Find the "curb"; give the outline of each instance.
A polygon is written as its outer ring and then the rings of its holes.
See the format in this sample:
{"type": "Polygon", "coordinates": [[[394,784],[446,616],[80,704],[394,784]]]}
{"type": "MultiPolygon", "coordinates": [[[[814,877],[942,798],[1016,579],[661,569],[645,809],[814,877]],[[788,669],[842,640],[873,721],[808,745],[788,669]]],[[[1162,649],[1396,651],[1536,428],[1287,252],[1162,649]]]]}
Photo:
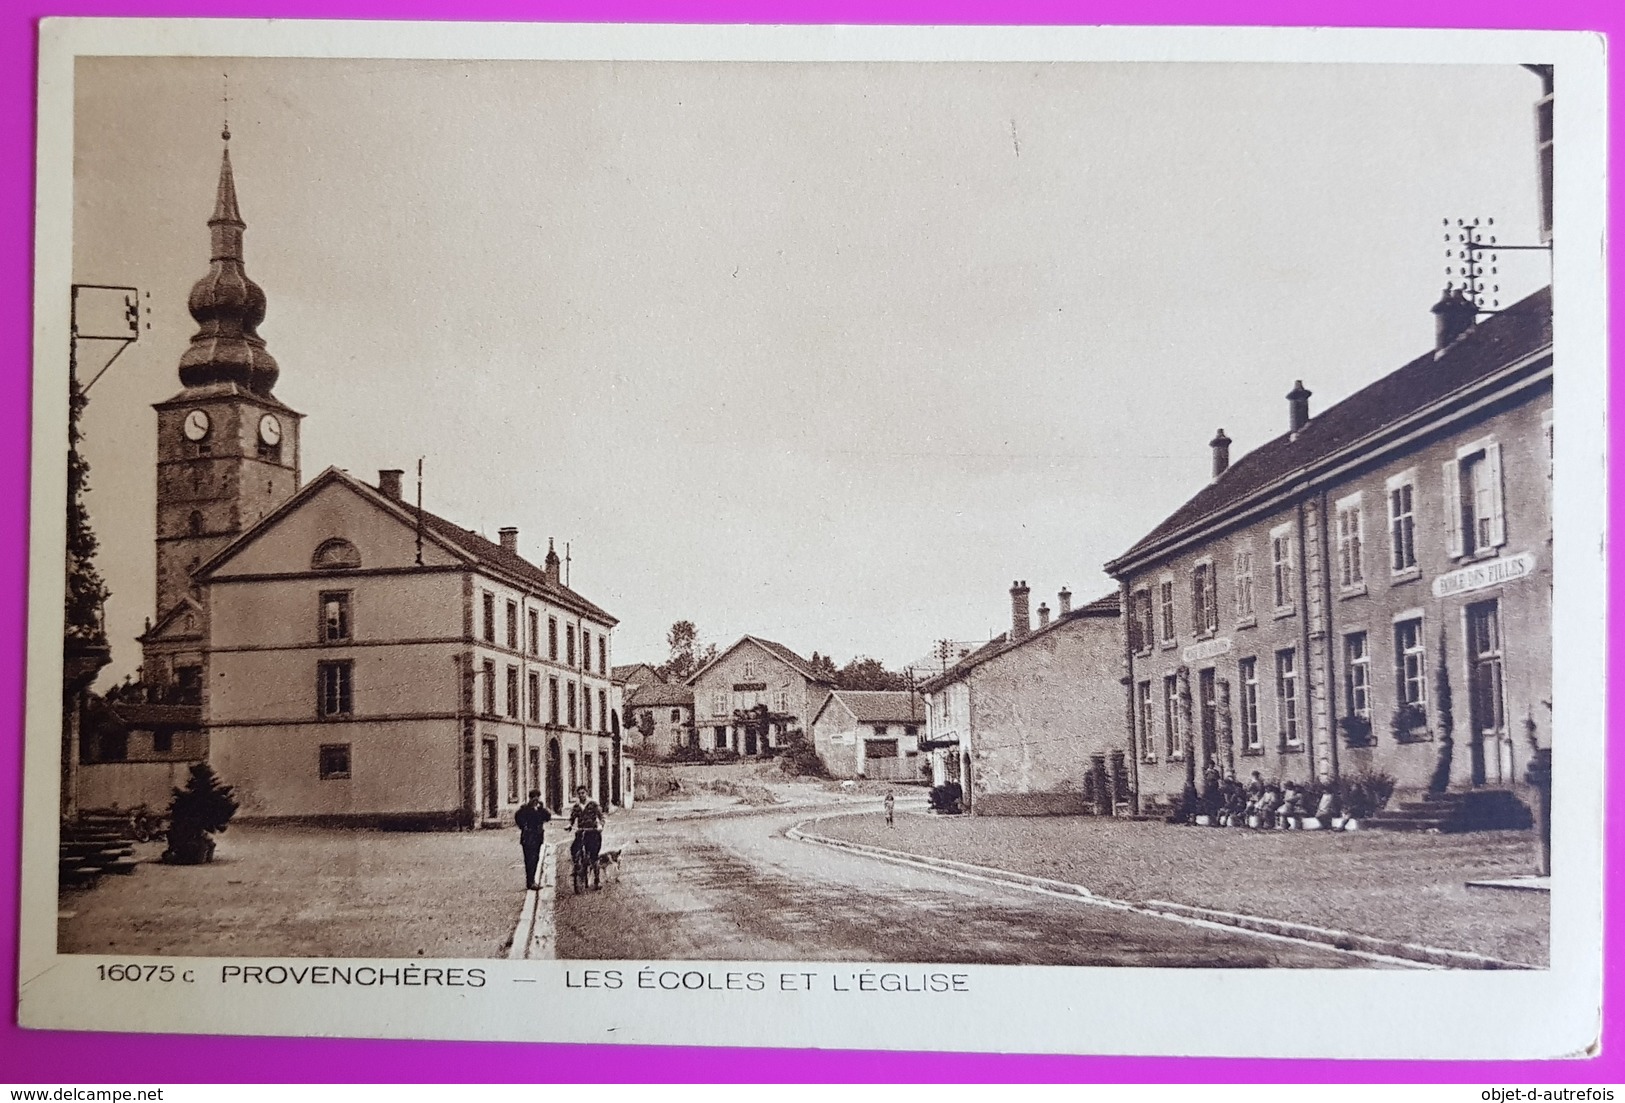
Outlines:
{"type": "Polygon", "coordinates": [[[1320,944],[1349,953],[1436,968],[1487,970],[1535,970],[1541,967],[1468,952],[1421,945],[1333,929],[1158,900],[1139,903],[1102,896],[1082,885],[1003,869],[897,851],[803,831],[805,825],[823,817],[811,817],[785,830],[785,836],[793,840],[842,849],[887,861],[934,868],[950,874],[1011,885],[1050,895],[1069,897],[1081,902],[1150,916],[1242,930],[1269,937],[1320,944]]]}

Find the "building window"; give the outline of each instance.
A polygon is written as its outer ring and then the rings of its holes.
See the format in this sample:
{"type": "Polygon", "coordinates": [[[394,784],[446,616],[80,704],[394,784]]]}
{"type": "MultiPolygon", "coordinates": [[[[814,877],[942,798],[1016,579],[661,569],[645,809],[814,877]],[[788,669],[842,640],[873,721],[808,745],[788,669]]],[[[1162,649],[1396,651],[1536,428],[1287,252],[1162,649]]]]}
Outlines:
{"type": "Polygon", "coordinates": [[[727,715],[727,692],[719,690],[712,693],[711,715],[716,716],[722,716],[727,715]]]}
{"type": "Polygon", "coordinates": [[[361,566],[361,560],[358,550],[348,541],[341,538],[331,538],[320,544],[312,556],[312,570],[341,570],[356,569],[361,566]]]}
{"type": "Polygon", "coordinates": [[[495,643],[495,614],[494,595],[488,592],[482,592],[482,638],[487,642],[495,643]]]}
{"type": "Polygon", "coordinates": [[[569,780],[569,794],[572,800],[580,782],[577,752],[571,751],[567,753],[569,780]]]}
{"type": "Polygon", "coordinates": [[[1163,678],[1165,715],[1165,753],[1169,759],[1183,758],[1183,740],[1181,707],[1177,675],[1168,675],[1163,678]]]}
{"type": "Polygon", "coordinates": [[[510,664],[506,669],[506,713],[509,718],[518,719],[520,711],[519,690],[519,667],[510,664]]]}
{"type": "Polygon", "coordinates": [[[558,641],[558,624],[556,618],[548,617],[548,658],[556,662],[559,656],[558,641]]]}
{"type": "Polygon", "coordinates": [[[714,748],[720,750],[728,748],[727,731],[724,726],[716,726],[714,729],[714,748]]]}
{"type": "Polygon", "coordinates": [[[575,626],[567,625],[565,631],[566,655],[566,665],[573,668],[576,664],[576,641],[575,626]]]}
{"type": "Polygon", "coordinates": [[[1173,595],[1174,585],[1172,578],[1164,578],[1159,584],[1160,628],[1160,641],[1165,647],[1173,644],[1176,632],[1173,595]]]}
{"type": "Polygon", "coordinates": [[[528,790],[537,791],[542,790],[541,777],[540,749],[532,746],[528,751],[528,790]]]}
{"type": "Polygon", "coordinates": [[[1444,473],[1448,508],[1450,515],[1450,554],[1454,556],[1473,555],[1487,552],[1505,543],[1505,525],[1502,492],[1501,454],[1500,445],[1492,440],[1483,440],[1461,447],[1455,460],[1446,464],[1444,473]]]}
{"type": "Polygon", "coordinates": [[[574,728],[578,726],[578,716],[576,687],[574,683],[568,683],[566,687],[566,704],[567,726],[574,728]]]}
{"type": "Polygon", "coordinates": [[[191,535],[198,535],[202,534],[204,525],[203,517],[200,511],[193,510],[188,517],[188,533],[191,535]]]}
{"type": "Polygon", "coordinates": [[[1251,622],[1255,615],[1254,606],[1253,573],[1253,553],[1251,547],[1237,550],[1234,557],[1235,595],[1235,615],[1238,622],[1251,622]]]}
{"type": "Polygon", "coordinates": [[[558,726],[560,722],[560,702],[559,683],[557,678],[549,678],[549,721],[553,726],[558,726]]]}
{"type": "Polygon", "coordinates": [[[1290,525],[1281,525],[1271,531],[1273,602],[1276,613],[1291,613],[1295,606],[1294,576],[1295,571],[1293,538],[1290,525]]]}
{"type": "Polygon", "coordinates": [[[1426,704],[1426,659],[1422,618],[1414,617],[1396,622],[1394,626],[1396,663],[1397,695],[1401,704],[1423,708],[1426,704]]]}
{"type": "Polygon", "coordinates": [[[750,680],[756,678],[759,674],[757,661],[751,660],[747,660],[743,663],[742,670],[742,677],[746,680],[750,680]]]}
{"type": "Polygon", "coordinates": [[[495,716],[497,712],[496,702],[495,665],[494,661],[485,660],[482,665],[483,706],[482,711],[485,715],[495,716]]]}
{"type": "Polygon", "coordinates": [[[1259,750],[1262,744],[1259,717],[1259,686],[1256,657],[1248,657],[1239,661],[1239,675],[1241,688],[1240,701],[1240,712],[1243,747],[1250,750],[1259,750]]]}
{"type": "Polygon", "coordinates": [[[1416,570],[1414,498],[1415,474],[1413,470],[1389,478],[1387,484],[1391,571],[1396,575],[1416,570]]]}
{"type": "Polygon", "coordinates": [[[675,708],[671,710],[670,717],[670,721],[673,723],[678,723],[681,719],[681,710],[675,708]]]}
{"type": "Polygon", "coordinates": [[[1349,715],[1356,716],[1369,721],[1371,713],[1370,704],[1370,688],[1369,649],[1367,633],[1362,631],[1348,634],[1345,638],[1346,698],[1346,707],[1349,715]]]}
{"type": "Polygon", "coordinates": [[[779,688],[774,691],[773,698],[773,710],[781,714],[788,712],[788,691],[784,688],[779,688]]]}
{"type": "Polygon", "coordinates": [[[347,661],[318,662],[318,704],[320,716],[338,716],[349,715],[353,712],[352,689],[352,662],[347,661]]]}
{"type": "Polygon", "coordinates": [[[608,730],[608,722],[607,691],[600,690],[598,694],[598,710],[599,730],[604,731],[608,730]]]}
{"type": "Polygon", "coordinates": [[[339,642],[351,639],[350,592],[325,592],[320,595],[322,617],[321,640],[325,642],[339,642]]]}
{"type": "Polygon", "coordinates": [[[519,628],[518,603],[509,600],[506,604],[506,629],[507,647],[511,650],[518,650],[519,644],[519,628]]]}
{"type": "Polygon", "coordinates": [[[1276,652],[1276,681],[1278,716],[1282,743],[1286,746],[1295,746],[1300,743],[1298,710],[1299,700],[1295,649],[1289,648],[1276,652]]]}
{"type": "Polygon", "coordinates": [[[1152,684],[1148,679],[1138,682],[1136,690],[1137,714],[1142,757],[1149,760],[1154,760],[1156,756],[1154,741],[1154,727],[1152,684]]]}
{"type": "Polygon", "coordinates": [[[1137,653],[1150,652],[1155,638],[1154,615],[1150,589],[1140,589],[1132,592],[1130,599],[1130,616],[1129,627],[1131,648],[1137,653]]]}
{"type": "Polygon", "coordinates": [[[540,723],[540,679],[538,673],[530,670],[527,674],[527,713],[529,721],[533,723],[540,723]]]}
{"type": "Polygon", "coordinates": [[[527,614],[528,620],[528,637],[527,641],[529,654],[533,656],[539,656],[539,618],[536,610],[529,610],[527,614]]]}
{"type": "Polygon", "coordinates": [[[1218,614],[1217,595],[1213,567],[1211,561],[1203,561],[1196,564],[1192,572],[1192,609],[1193,631],[1197,636],[1212,635],[1218,631],[1218,614]]]}
{"type": "Polygon", "coordinates": [[[609,671],[607,645],[607,635],[601,634],[598,639],[598,649],[599,671],[600,675],[607,675],[609,671]]]}
{"type": "Polygon", "coordinates": [[[1360,494],[1355,494],[1339,501],[1336,506],[1336,533],[1339,587],[1344,591],[1364,591],[1363,550],[1363,517],[1360,494]]]}
{"type": "Polygon", "coordinates": [[[593,729],[593,712],[591,691],[583,687],[581,691],[581,699],[583,714],[581,727],[589,731],[593,729]]]}
{"type": "Polygon", "coordinates": [[[519,802],[520,784],[520,763],[519,750],[517,746],[509,745],[506,750],[507,798],[508,803],[515,804],[519,802]]]}
{"type": "Polygon", "coordinates": [[[152,748],[154,753],[164,754],[171,753],[173,749],[173,732],[165,731],[154,731],[151,736],[152,748]]]}
{"type": "Polygon", "coordinates": [[[887,725],[874,725],[873,729],[875,736],[886,736],[890,730],[887,725]]]}
{"type": "Polygon", "coordinates": [[[319,780],[348,779],[351,775],[351,747],[349,743],[320,745],[318,760],[319,780]]]}

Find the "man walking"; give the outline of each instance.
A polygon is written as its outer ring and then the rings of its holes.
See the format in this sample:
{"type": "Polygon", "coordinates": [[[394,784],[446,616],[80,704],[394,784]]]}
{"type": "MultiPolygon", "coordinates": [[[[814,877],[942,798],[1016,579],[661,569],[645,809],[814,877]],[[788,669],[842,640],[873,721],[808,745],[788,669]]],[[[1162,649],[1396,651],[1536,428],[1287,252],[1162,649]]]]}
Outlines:
{"type": "Polygon", "coordinates": [[[516,812],[515,821],[520,831],[520,841],[524,859],[527,891],[538,889],[537,872],[543,841],[545,823],[551,818],[551,814],[542,803],[540,790],[530,790],[528,802],[516,812]]]}
{"type": "Polygon", "coordinates": [[[888,827],[894,827],[894,813],[895,799],[894,792],[888,788],[884,799],[885,819],[888,827]]]}

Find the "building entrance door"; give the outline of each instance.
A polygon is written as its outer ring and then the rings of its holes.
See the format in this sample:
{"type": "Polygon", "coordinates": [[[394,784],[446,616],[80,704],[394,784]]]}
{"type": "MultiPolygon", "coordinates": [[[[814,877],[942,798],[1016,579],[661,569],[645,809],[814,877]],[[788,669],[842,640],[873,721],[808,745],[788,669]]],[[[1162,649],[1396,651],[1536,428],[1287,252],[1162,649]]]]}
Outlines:
{"type": "Polygon", "coordinates": [[[610,794],[610,783],[609,756],[607,752],[599,752],[599,768],[598,799],[602,805],[606,807],[611,803],[610,794]]]}
{"type": "Polygon", "coordinates": [[[1200,670],[1198,681],[1200,704],[1201,742],[1201,758],[1198,764],[1200,770],[1205,770],[1209,764],[1216,764],[1218,753],[1216,671],[1212,668],[1200,670]]]}
{"type": "Polygon", "coordinates": [[[549,809],[556,814],[562,812],[564,808],[562,781],[562,757],[559,741],[555,738],[548,741],[545,781],[546,803],[549,809]]]}
{"type": "Polygon", "coordinates": [[[498,779],[497,746],[495,740],[482,740],[481,769],[482,795],[483,812],[486,818],[495,819],[498,814],[498,779]]]}
{"type": "Polygon", "coordinates": [[[744,727],[744,753],[749,756],[757,755],[758,739],[756,725],[749,724],[744,727]]]}
{"type": "Polygon", "coordinates": [[[1471,776],[1473,785],[1496,785],[1508,783],[1513,777],[1511,740],[1507,733],[1504,710],[1503,661],[1498,602],[1493,600],[1468,606],[1466,619],[1471,723],[1471,776]]]}

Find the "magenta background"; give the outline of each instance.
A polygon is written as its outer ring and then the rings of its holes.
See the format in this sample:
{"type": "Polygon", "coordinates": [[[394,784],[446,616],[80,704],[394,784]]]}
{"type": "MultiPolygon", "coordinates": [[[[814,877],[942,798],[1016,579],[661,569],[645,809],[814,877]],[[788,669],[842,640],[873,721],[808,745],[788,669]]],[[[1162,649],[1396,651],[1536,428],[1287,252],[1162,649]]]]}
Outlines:
{"type": "MultiPolygon", "coordinates": [[[[1603,1056],[1590,1061],[1463,1063],[1107,1058],[860,1052],[277,1039],[24,1032],[15,1025],[17,881],[22,816],[11,795],[20,793],[25,646],[31,332],[36,20],[49,15],[111,16],[447,19],[705,23],[1290,25],[1527,28],[1625,31],[1625,7],[1600,0],[1442,2],[1438,0],[1252,0],[1239,13],[1220,0],[1003,0],[565,0],[544,5],[507,0],[87,0],[76,3],[5,0],[0,5],[0,326],[0,626],[0,803],[13,806],[0,816],[0,993],[11,1008],[0,1025],[0,1082],[45,1084],[302,1081],[307,1082],[516,1082],[540,1080],[696,1081],[859,1081],[1319,1082],[1625,1083],[1625,1019],[1618,1006],[1625,924],[1615,923],[1609,938],[1603,1056]]],[[[1619,65],[1610,59],[1611,209],[1622,193],[1618,140],[1625,111],[1619,65]]],[[[1621,658],[1610,654],[1609,731],[1619,730],[1621,658]]],[[[1608,866],[1625,861],[1624,832],[1617,814],[1607,826],[1608,866]]],[[[1625,747],[1607,762],[1609,794],[1616,798],[1625,776],[1625,747]]],[[[1615,876],[1606,888],[1608,915],[1619,915],[1625,878],[1615,876]]],[[[1620,525],[1622,504],[1617,491],[1609,502],[1610,528],[1620,525]]],[[[1618,600],[1609,604],[1609,637],[1622,627],[1618,600]]],[[[1612,363],[1621,359],[1620,333],[1611,327],[1612,363]]],[[[1610,245],[1610,273],[1619,269],[1620,243],[1610,245]]],[[[1610,550],[1611,575],[1625,559],[1618,547],[1610,550]]],[[[1609,435],[1615,449],[1625,441],[1617,424],[1609,435]]],[[[1610,305],[1622,302],[1616,283],[1610,305]]],[[[1610,399],[1620,391],[1611,374],[1610,399]]]]}

